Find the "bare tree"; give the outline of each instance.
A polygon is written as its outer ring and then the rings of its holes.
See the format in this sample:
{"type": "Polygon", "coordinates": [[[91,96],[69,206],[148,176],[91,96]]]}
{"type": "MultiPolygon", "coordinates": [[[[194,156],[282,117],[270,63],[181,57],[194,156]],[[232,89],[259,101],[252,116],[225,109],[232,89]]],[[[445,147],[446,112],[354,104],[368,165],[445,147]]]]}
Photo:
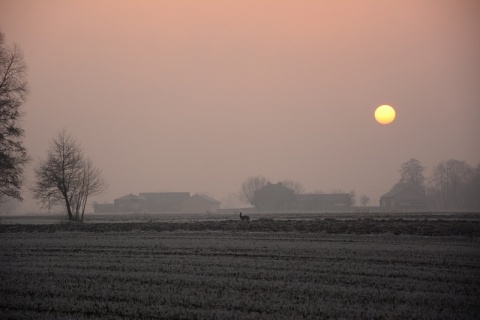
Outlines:
{"type": "Polygon", "coordinates": [[[480,197],[480,192],[478,179],[480,165],[474,168],[464,161],[451,159],[441,163],[434,168],[431,181],[430,197],[436,198],[436,201],[442,209],[478,209],[478,200],[480,197]]]}
{"type": "Polygon", "coordinates": [[[264,177],[259,175],[259,176],[250,177],[242,183],[240,191],[240,199],[245,202],[252,204],[254,207],[256,204],[255,191],[256,191],[262,188],[268,184],[268,179],[264,177]]]}
{"type": "Polygon", "coordinates": [[[50,206],[53,204],[63,204],[66,210],[68,220],[79,221],[83,221],[84,214],[87,202],[89,197],[101,193],[106,189],[107,185],[103,179],[100,170],[94,167],[93,162],[84,156],[82,148],[74,138],[64,129],[51,141],[50,149],[45,160],[41,160],[35,170],[36,181],[32,191],[36,199],[45,206],[50,206]]]}
{"type": "Polygon", "coordinates": [[[363,194],[360,198],[360,202],[364,207],[369,203],[370,199],[368,196],[364,195],[363,194]]]}
{"type": "Polygon", "coordinates": [[[22,201],[21,191],[23,180],[24,167],[28,163],[29,159],[25,148],[22,141],[24,135],[24,131],[20,126],[19,121],[22,115],[20,108],[26,98],[27,93],[26,68],[22,53],[18,46],[6,47],[4,39],[4,35],[0,30],[0,200],[5,196],[11,197],[22,201]]]}
{"type": "Polygon", "coordinates": [[[304,188],[302,184],[298,182],[291,180],[287,180],[289,179],[282,181],[283,186],[284,186],[294,191],[294,194],[300,194],[304,192],[304,188]]]}
{"type": "Polygon", "coordinates": [[[425,167],[421,164],[419,160],[413,158],[402,164],[400,171],[401,177],[399,183],[401,183],[409,186],[424,193],[425,191],[425,178],[423,174],[425,167]]]}
{"type": "Polygon", "coordinates": [[[105,182],[102,177],[101,171],[93,165],[93,163],[89,158],[85,158],[83,162],[83,171],[81,175],[80,183],[80,187],[76,198],[74,202],[74,208],[76,213],[81,212],[81,216],[80,220],[83,221],[83,218],[88,199],[91,196],[97,195],[101,193],[105,190],[107,186],[105,182]]]}

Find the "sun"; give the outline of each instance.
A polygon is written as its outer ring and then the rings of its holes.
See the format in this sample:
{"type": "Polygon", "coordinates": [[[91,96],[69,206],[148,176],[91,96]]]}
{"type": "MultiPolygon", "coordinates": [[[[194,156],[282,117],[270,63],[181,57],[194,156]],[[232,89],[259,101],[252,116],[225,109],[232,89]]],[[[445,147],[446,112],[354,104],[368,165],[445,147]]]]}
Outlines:
{"type": "Polygon", "coordinates": [[[388,105],[381,105],[375,110],[375,114],[374,115],[377,122],[381,124],[388,124],[394,121],[395,117],[396,117],[396,113],[394,108],[388,105]]]}

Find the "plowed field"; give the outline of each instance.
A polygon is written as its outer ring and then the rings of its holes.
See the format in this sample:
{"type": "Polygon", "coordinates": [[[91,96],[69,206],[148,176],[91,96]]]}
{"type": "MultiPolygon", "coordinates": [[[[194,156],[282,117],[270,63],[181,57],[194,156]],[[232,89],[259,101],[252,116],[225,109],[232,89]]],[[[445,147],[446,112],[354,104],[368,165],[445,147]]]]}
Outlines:
{"type": "Polygon", "coordinates": [[[478,237],[401,235],[386,233],[373,235],[355,234],[330,234],[323,232],[244,231],[245,227],[224,231],[163,231],[133,228],[122,231],[95,230],[71,231],[38,228],[10,229],[5,226],[0,236],[0,318],[5,319],[139,319],[316,319],[331,318],[354,319],[477,319],[480,311],[480,242],[478,237]]]}

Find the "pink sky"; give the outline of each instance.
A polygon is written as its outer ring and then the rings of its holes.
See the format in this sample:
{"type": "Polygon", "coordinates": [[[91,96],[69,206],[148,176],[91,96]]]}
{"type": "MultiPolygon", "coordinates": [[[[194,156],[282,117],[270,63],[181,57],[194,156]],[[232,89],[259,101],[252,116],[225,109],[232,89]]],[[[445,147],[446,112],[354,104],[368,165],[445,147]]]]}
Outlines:
{"type": "MultiPolygon", "coordinates": [[[[23,50],[28,68],[30,95],[24,106],[25,144],[34,160],[28,169],[27,186],[33,182],[32,172],[37,158],[44,157],[50,139],[64,126],[82,143],[86,153],[103,172],[111,187],[97,201],[109,201],[128,193],[172,191],[206,192],[220,200],[231,192],[238,192],[241,182],[252,175],[262,174],[274,182],[288,178],[302,183],[307,191],[340,189],[370,196],[372,206],[398,180],[400,164],[414,157],[427,167],[427,173],[441,161],[453,158],[475,165],[480,162],[480,2],[474,0],[444,1],[393,0],[389,1],[117,1],[54,0],[45,1],[0,0],[0,25],[8,43],[17,43],[23,50]],[[387,126],[378,125],[373,118],[374,109],[385,102],[397,110],[397,121],[387,126]]],[[[26,188],[23,210],[37,211],[36,205],[26,188]]]]}

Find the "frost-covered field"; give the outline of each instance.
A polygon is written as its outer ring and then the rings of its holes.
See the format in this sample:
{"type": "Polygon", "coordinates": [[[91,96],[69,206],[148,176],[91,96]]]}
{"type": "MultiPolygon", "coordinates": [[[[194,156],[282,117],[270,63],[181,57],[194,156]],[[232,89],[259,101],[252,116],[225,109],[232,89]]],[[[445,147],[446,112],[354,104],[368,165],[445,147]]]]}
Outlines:
{"type": "Polygon", "coordinates": [[[140,318],[145,319],[319,319],[326,318],[367,319],[477,319],[480,311],[480,237],[394,235],[390,234],[365,235],[345,234],[330,234],[323,232],[261,232],[238,229],[223,231],[162,231],[131,228],[123,232],[103,230],[69,231],[33,228],[24,230],[2,229],[0,235],[0,318],[25,319],[55,318],[94,319],[140,318]]]}

